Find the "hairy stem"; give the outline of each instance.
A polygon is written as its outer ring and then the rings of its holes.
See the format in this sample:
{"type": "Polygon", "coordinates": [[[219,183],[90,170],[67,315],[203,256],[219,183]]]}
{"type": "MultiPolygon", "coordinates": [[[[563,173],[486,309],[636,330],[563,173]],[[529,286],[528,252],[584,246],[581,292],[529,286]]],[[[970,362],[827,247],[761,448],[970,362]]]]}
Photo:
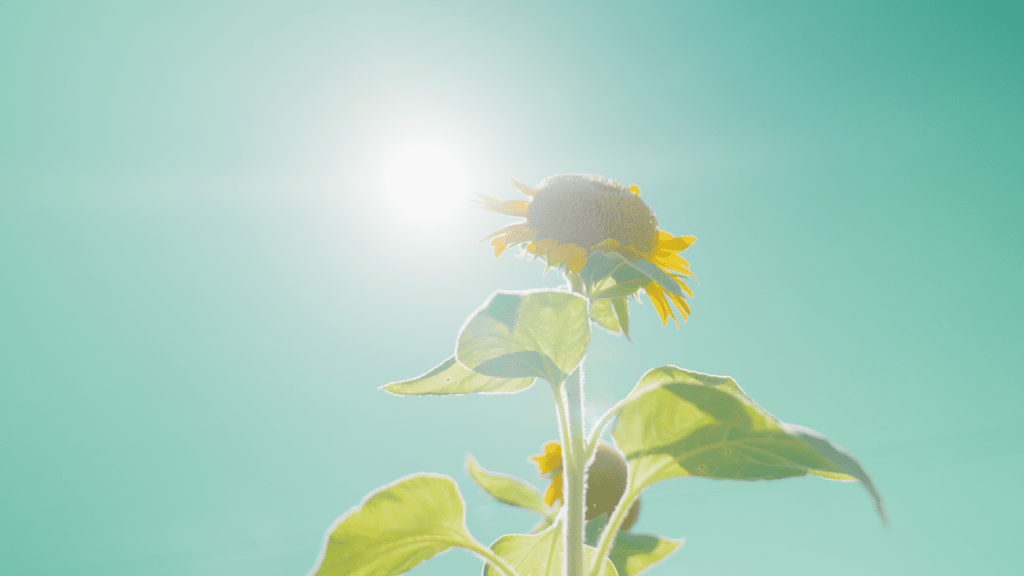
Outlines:
{"type": "Polygon", "coordinates": [[[620,527],[629,509],[638,495],[634,493],[632,485],[627,484],[626,490],[613,512],[601,535],[597,548],[597,553],[595,559],[595,563],[590,572],[589,576],[599,576],[600,568],[607,557],[611,546],[614,542],[620,527]]]}
{"type": "Polygon", "coordinates": [[[464,544],[468,549],[482,557],[487,562],[491,564],[508,576],[520,576],[517,572],[507,561],[496,554],[493,551],[475,540],[470,543],[464,544]]]}
{"type": "Polygon", "coordinates": [[[566,498],[566,576],[582,576],[585,570],[583,552],[586,452],[584,436],[583,411],[583,377],[582,362],[564,383],[564,398],[568,415],[567,448],[563,450],[563,468],[566,498]]]}
{"type": "Polygon", "coordinates": [[[588,457],[593,454],[602,433],[604,429],[613,417],[617,416],[618,413],[630,398],[627,397],[619,402],[605,413],[596,425],[592,431],[586,446],[588,457]]]}

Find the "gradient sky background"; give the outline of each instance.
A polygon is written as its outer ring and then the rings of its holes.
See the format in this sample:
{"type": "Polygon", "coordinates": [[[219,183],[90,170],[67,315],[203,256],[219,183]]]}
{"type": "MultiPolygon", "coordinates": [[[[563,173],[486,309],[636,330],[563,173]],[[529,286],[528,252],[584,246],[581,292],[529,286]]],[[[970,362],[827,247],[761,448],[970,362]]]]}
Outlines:
{"type": "MultiPolygon", "coordinates": [[[[532,185],[555,173],[594,173],[640,186],[664,229],[700,238],[687,254],[699,278],[691,320],[680,329],[662,328],[650,304],[632,306],[634,342],[598,333],[587,359],[588,408],[593,415],[627,393],[645,370],[665,364],[734,377],[757,402],[782,420],[814,428],[857,455],[878,482],[892,521],[884,530],[861,487],[813,477],[758,484],[676,479],[650,489],[636,530],[687,538],[685,546],[651,574],[1003,574],[1019,563],[1024,462],[1022,417],[1024,150],[1024,10],[1019,2],[714,2],[655,3],[253,2],[5,2],[0,11],[0,573],[35,575],[303,575],[314,564],[326,528],[373,489],[416,471],[451,474],[466,495],[468,527],[482,543],[532,527],[533,517],[490,501],[462,470],[465,457],[542,485],[528,456],[557,435],[549,389],[542,383],[511,397],[397,398],[376,387],[418,375],[451,355],[459,326],[493,290],[557,285],[557,275],[475,242],[510,219],[449,203],[469,191],[514,199],[509,175],[532,185]],[[441,144],[463,171],[407,165],[398,150],[409,138],[441,144]],[[411,166],[423,175],[416,187],[393,185],[386,167],[411,166]]],[[[459,549],[417,566],[413,575],[479,574],[479,560],[459,549]]]]}

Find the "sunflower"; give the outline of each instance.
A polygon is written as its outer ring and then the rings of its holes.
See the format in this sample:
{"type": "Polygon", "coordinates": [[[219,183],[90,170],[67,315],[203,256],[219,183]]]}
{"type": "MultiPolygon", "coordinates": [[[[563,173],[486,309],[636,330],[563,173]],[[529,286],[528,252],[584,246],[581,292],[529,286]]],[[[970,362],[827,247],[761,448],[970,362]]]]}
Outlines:
{"type": "Polygon", "coordinates": [[[557,442],[548,442],[544,447],[544,454],[530,457],[538,466],[541,475],[550,475],[552,482],[547,489],[544,495],[544,501],[547,506],[551,506],[558,500],[563,499],[562,486],[563,482],[562,469],[562,457],[560,444],[557,442]]]}
{"type": "MultiPolygon", "coordinates": [[[[694,296],[683,279],[693,276],[687,261],[677,254],[697,240],[692,236],[676,236],[659,229],[654,213],[640,198],[640,189],[635,184],[627,187],[600,176],[563,174],[547,177],[534,190],[513,178],[512,186],[527,196],[528,200],[500,200],[480,194],[482,207],[490,211],[526,219],[496,231],[481,241],[490,239],[496,258],[511,245],[526,243],[529,254],[546,259],[549,266],[564,267],[571,274],[580,276],[596,252],[612,257],[633,270],[636,277],[626,287],[636,286],[631,293],[643,289],[657,311],[664,326],[670,316],[680,325],[670,303],[674,305],[685,322],[691,311],[683,295],[694,296]]],[[[595,282],[608,275],[613,268],[605,267],[606,275],[598,279],[591,274],[586,285],[592,289],[595,282]]],[[[616,297],[625,295],[618,290],[616,297]]]]}
{"type": "MultiPolygon", "coordinates": [[[[585,519],[589,521],[603,514],[611,514],[625,491],[627,480],[627,464],[624,458],[608,444],[600,443],[593,459],[587,468],[586,512],[585,519]]],[[[529,457],[536,463],[541,474],[549,477],[551,482],[544,495],[544,501],[549,507],[563,498],[562,456],[560,444],[556,442],[548,442],[544,447],[544,454],[529,457]]],[[[622,530],[628,530],[635,522],[639,514],[640,502],[638,498],[631,507],[622,525],[622,530]]]]}

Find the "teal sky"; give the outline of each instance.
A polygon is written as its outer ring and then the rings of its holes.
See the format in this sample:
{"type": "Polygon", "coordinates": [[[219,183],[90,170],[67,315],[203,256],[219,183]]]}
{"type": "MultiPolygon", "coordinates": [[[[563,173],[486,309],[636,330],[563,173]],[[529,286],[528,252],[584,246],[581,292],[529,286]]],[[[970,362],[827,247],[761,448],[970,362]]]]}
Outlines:
{"type": "MultiPolygon", "coordinates": [[[[399,399],[376,388],[421,374],[451,355],[462,321],[494,290],[558,285],[557,276],[508,252],[499,259],[477,240],[510,220],[451,203],[453,189],[513,199],[509,175],[533,185],[556,173],[594,173],[639,186],[663,229],[700,238],[686,254],[700,280],[688,324],[663,329],[651,305],[632,305],[634,341],[596,334],[586,362],[589,410],[596,413],[627,393],[646,369],[666,364],[732,377],[779,419],[816,429],[858,456],[877,481],[892,521],[884,530],[859,486],[810,478],[761,483],[668,480],[645,493],[637,530],[687,539],[683,548],[652,574],[1002,574],[1017,564],[1022,519],[1024,322],[1021,222],[1024,212],[1024,9],[1015,2],[717,2],[644,3],[316,2],[258,3],[7,2],[0,9],[0,573],[34,575],[302,575],[314,564],[326,528],[373,489],[419,470],[449,474],[465,493],[469,528],[482,543],[533,526],[531,516],[490,501],[462,470],[465,457],[542,485],[528,457],[557,435],[550,391],[541,383],[518,395],[399,399]],[[443,143],[463,172],[419,168],[416,185],[394,186],[387,169],[406,162],[395,150],[409,138],[443,143]]],[[[479,573],[479,560],[458,549],[416,567],[414,576],[479,573]]]]}

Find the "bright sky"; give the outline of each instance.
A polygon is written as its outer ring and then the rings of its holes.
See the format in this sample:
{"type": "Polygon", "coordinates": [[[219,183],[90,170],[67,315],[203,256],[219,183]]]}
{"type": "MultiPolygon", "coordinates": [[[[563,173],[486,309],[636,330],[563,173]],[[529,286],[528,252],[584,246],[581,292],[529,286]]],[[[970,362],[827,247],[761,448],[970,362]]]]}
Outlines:
{"type": "MultiPolygon", "coordinates": [[[[463,472],[465,457],[542,486],[528,457],[557,435],[550,392],[542,385],[504,397],[394,398],[377,387],[424,373],[452,355],[459,327],[492,291],[557,285],[558,275],[476,242],[513,219],[466,207],[474,193],[516,199],[510,175],[531,186],[557,173],[591,173],[640,186],[664,230],[699,237],[686,255],[698,277],[691,319],[680,329],[662,327],[650,305],[631,306],[631,341],[596,333],[586,359],[587,397],[593,412],[622,398],[647,369],[668,364],[733,377],[761,406],[783,420],[816,429],[861,458],[887,501],[893,528],[884,531],[859,486],[811,478],[757,484],[672,480],[646,493],[637,529],[687,539],[684,548],[651,574],[808,575],[1002,574],[1015,564],[1024,505],[1020,482],[1024,269],[1019,263],[1024,205],[1024,24],[1020,2],[513,2],[0,2],[0,574],[256,576],[306,573],[330,524],[374,489],[419,470],[455,477],[465,497],[468,528],[483,542],[532,527],[533,517],[491,501],[463,472]]],[[[416,566],[411,576],[479,574],[479,559],[457,550],[416,566]]]]}
{"type": "Polygon", "coordinates": [[[407,223],[423,225],[449,225],[462,216],[470,201],[469,180],[466,157],[458,145],[438,137],[429,136],[408,136],[391,143],[381,157],[381,179],[387,204],[399,218],[407,223]]]}

